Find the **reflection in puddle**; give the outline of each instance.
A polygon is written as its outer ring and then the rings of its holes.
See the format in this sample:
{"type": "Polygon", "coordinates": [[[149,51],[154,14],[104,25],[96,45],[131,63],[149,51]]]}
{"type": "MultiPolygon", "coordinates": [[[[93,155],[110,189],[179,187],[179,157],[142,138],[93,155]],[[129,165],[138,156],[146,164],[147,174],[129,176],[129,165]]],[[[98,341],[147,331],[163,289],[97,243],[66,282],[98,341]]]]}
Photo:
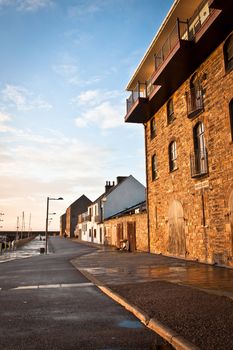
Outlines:
{"type": "Polygon", "coordinates": [[[40,253],[40,248],[45,246],[45,241],[41,241],[40,238],[40,236],[37,236],[37,237],[28,243],[14,251],[7,252],[2,255],[0,255],[0,263],[1,263],[17,259],[21,259],[30,257],[41,254],[40,253]]]}
{"type": "Polygon", "coordinates": [[[119,322],[118,326],[122,327],[123,328],[127,328],[134,329],[143,328],[143,324],[142,326],[141,322],[138,321],[124,320],[120,322],[119,322]]]}

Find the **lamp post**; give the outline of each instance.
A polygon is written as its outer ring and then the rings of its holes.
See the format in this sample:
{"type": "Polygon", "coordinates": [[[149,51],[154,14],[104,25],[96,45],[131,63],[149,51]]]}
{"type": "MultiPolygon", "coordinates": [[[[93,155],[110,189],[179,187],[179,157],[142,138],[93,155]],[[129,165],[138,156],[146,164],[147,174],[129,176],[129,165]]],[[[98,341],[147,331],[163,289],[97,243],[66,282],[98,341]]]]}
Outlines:
{"type": "Polygon", "coordinates": [[[47,197],[47,201],[46,216],[46,223],[45,238],[46,242],[45,243],[45,252],[47,255],[48,247],[48,224],[49,208],[49,201],[52,200],[63,200],[63,198],[61,197],[57,198],[53,198],[47,197]]]}

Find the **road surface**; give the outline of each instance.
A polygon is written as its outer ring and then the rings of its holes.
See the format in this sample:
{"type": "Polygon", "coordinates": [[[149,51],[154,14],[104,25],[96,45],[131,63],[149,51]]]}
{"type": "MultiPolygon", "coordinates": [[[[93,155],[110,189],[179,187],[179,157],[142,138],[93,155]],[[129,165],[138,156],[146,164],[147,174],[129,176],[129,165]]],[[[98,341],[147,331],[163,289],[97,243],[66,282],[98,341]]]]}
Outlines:
{"type": "Polygon", "coordinates": [[[37,251],[23,259],[24,255],[16,257],[12,260],[0,264],[0,296],[1,300],[0,325],[0,350],[35,350],[62,349],[66,350],[73,349],[113,350],[128,349],[140,350],[157,349],[156,344],[160,344],[161,339],[143,325],[130,313],[103,294],[71,265],[70,260],[76,256],[81,256],[95,251],[95,249],[65,239],[51,238],[53,253],[46,255],[38,255],[37,251]]]}

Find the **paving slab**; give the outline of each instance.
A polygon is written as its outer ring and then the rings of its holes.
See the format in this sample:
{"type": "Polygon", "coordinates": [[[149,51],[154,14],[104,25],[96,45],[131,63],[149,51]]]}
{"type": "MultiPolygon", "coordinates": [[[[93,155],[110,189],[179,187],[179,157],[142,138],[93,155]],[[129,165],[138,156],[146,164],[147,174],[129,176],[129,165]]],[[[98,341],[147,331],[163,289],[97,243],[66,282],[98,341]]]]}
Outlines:
{"type": "Polygon", "coordinates": [[[163,256],[145,253],[130,253],[104,249],[73,260],[74,265],[87,276],[94,279],[99,286],[107,288],[124,299],[129,305],[139,309],[150,319],[156,320],[171,331],[170,343],[177,349],[187,349],[199,348],[205,350],[233,350],[233,270],[163,256]]]}

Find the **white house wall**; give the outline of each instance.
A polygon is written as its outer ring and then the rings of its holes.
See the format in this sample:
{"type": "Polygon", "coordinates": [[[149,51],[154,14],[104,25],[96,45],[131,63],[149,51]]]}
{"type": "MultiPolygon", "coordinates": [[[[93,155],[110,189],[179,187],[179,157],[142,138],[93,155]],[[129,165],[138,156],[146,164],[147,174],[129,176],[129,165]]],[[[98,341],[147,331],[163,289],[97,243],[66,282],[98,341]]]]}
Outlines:
{"type": "Polygon", "coordinates": [[[104,219],[108,218],[115,214],[133,206],[141,202],[145,201],[146,195],[145,191],[145,187],[139,182],[131,175],[116,187],[113,191],[106,195],[106,202],[104,202],[104,212],[103,210],[104,219]]]}

